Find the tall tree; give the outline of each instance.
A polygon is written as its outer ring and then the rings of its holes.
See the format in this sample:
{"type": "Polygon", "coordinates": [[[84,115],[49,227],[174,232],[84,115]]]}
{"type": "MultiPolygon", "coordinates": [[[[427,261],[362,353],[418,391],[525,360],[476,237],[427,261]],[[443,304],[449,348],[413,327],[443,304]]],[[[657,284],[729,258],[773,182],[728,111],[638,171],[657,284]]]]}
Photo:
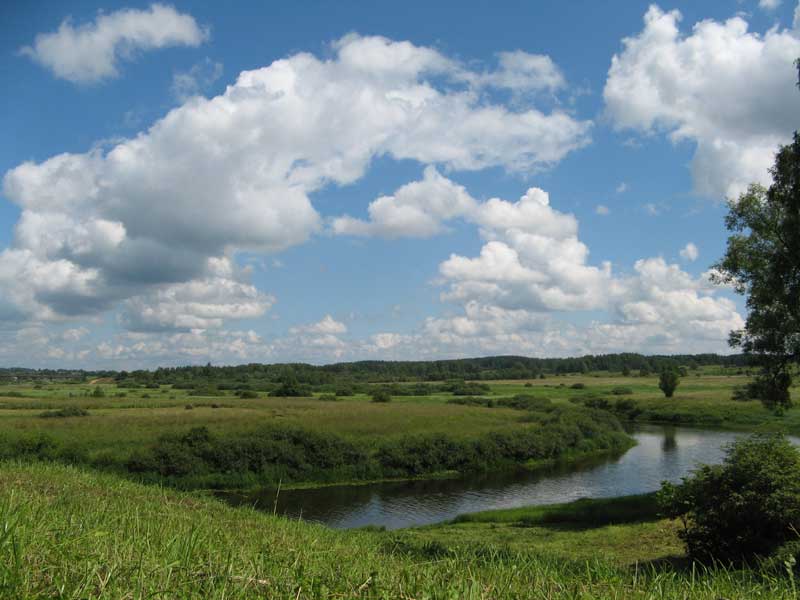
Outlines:
{"type": "Polygon", "coordinates": [[[730,333],[730,345],[757,357],[762,367],[761,372],[749,389],[752,397],[760,398],[766,406],[780,410],[791,405],[790,391],[792,366],[800,363],[800,136],[796,130],[792,142],[780,148],[771,171],[773,182],[769,188],[754,184],[737,200],[730,203],[725,222],[730,231],[725,256],[714,266],[717,272],[714,278],[718,283],[733,285],[737,292],[747,295],[748,315],[744,329],[730,333]]]}

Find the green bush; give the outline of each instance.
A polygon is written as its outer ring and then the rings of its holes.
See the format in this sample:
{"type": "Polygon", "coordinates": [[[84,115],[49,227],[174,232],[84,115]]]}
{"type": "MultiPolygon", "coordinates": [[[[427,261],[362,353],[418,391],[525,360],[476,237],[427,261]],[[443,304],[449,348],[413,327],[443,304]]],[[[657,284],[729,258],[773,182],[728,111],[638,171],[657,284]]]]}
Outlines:
{"type": "Polygon", "coordinates": [[[189,391],[188,395],[194,397],[215,396],[219,396],[220,392],[217,385],[209,384],[201,385],[189,391]]]}
{"type": "Polygon", "coordinates": [[[499,407],[506,407],[521,410],[547,412],[553,410],[555,406],[550,399],[528,395],[517,395],[511,398],[503,398],[496,400],[495,404],[499,407]]]}
{"type": "Polygon", "coordinates": [[[571,389],[581,390],[586,388],[586,385],[583,383],[578,382],[580,383],[575,383],[570,386],[571,389]]]}
{"type": "Polygon", "coordinates": [[[337,395],[331,394],[322,394],[317,398],[321,401],[337,401],[338,399],[337,395]]]}
{"type": "Polygon", "coordinates": [[[665,368],[661,373],[659,379],[659,387],[667,398],[671,398],[673,395],[680,382],[680,376],[678,371],[672,368],[665,368]]]}
{"type": "Polygon", "coordinates": [[[721,465],[701,467],[679,485],[664,483],[659,494],[660,503],[666,515],[672,518],[680,518],[684,526],[679,534],[690,557],[699,560],[715,560],[738,563],[757,557],[768,557],[790,542],[796,541],[800,530],[800,451],[781,435],[761,434],[737,441],[727,449],[725,460],[721,465]]]}
{"type": "Polygon", "coordinates": [[[42,418],[58,418],[81,417],[89,416],[89,411],[77,406],[69,406],[56,410],[45,411],[38,415],[42,418]]]}
{"type": "Polygon", "coordinates": [[[391,394],[388,390],[384,389],[377,389],[372,392],[371,397],[371,401],[377,403],[386,403],[391,402],[392,398],[391,394]]]}
{"type": "Polygon", "coordinates": [[[242,399],[255,399],[259,397],[258,393],[255,391],[247,389],[242,389],[235,394],[242,399]]]}
{"type": "Polygon", "coordinates": [[[462,396],[473,396],[490,393],[491,389],[490,386],[486,384],[474,382],[467,382],[462,381],[458,382],[452,382],[446,385],[445,390],[450,391],[453,395],[462,396]]]}
{"type": "Polygon", "coordinates": [[[612,388],[611,393],[614,395],[631,395],[635,392],[631,388],[623,386],[619,386],[612,388]]]}

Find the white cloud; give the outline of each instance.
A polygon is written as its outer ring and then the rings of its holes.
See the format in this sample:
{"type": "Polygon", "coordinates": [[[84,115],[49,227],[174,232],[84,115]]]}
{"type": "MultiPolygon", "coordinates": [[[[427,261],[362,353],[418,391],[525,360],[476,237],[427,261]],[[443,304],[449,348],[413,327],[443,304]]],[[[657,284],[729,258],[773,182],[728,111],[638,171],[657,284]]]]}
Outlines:
{"type": "MultiPolygon", "coordinates": [[[[321,219],[308,197],[329,185],[353,183],[363,176],[374,157],[388,156],[462,171],[495,167],[530,172],[546,168],[589,142],[590,121],[579,121],[560,111],[545,113],[531,106],[511,108],[476,93],[471,79],[480,79],[485,73],[472,72],[433,49],[376,37],[350,35],[333,44],[335,55],[325,61],[301,52],[263,68],[244,72],[221,95],[208,99],[196,95],[136,136],[83,154],[63,153],[40,163],[26,162],[4,174],[3,193],[23,211],[11,246],[0,255],[0,318],[52,319],[103,312],[126,300],[124,322],[135,328],[218,326],[223,318],[254,316],[272,302],[247,284],[245,275],[220,279],[209,265],[244,252],[274,252],[302,243],[321,228],[321,219]]],[[[420,210],[436,219],[451,218],[471,199],[431,167],[420,186],[410,185],[375,206],[380,231],[401,234],[416,221],[395,219],[398,212],[420,210]]],[[[106,31],[109,15],[88,31],[106,31]]]]}
{"type": "Polygon", "coordinates": [[[261,317],[275,302],[274,297],[263,293],[251,284],[217,275],[162,287],[150,293],[128,299],[123,305],[122,322],[127,329],[134,331],[186,331],[222,327],[225,320],[261,317]]]}
{"type": "Polygon", "coordinates": [[[610,214],[610,209],[606,206],[602,204],[598,204],[595,208],[595,213],[602,216],[606,216],[610,214]]]}
{"type": "Polygon", "coordinates": [[[773,11],[779,7],[781,3],[781,0],[759,0],[759,6],[762,10],[773,11]]]}
{"type": "Polygon", "coordinates": [[[613,57],[604,92],[607,111],[617,128],[637,130],[647,134],[663,132],[674,141],[689,140],[697,144],[692,166],[695,190],[699,193],[716,198],[738,196],[750,182],[770,183],[769,169],[779,145],[788,141],[797,124],[796,72],[793,62],[800,54],[800,39],[794,31],[774,27],[763,34],[748,31],[748,23],[740,16],[721,22],[706,20],[696,23],[690,34],[682,34],[679,28],[681,16],[678,11],[665,12],[652,5],[644,17],[645,27],[639,34],[623,40],[623,51],[613,57]]]}
{"type": "Polygon", "coordinates": [[[336,335],[346,333],[347,329],[345,324],[336,320],[330,315],[326,315],[318,322],[297,327],[291,330],[292,333],[313,333],[327,335],[336,335]]]}
{"type": "Polygon", "coordinates": [[[549,56],[532,54],[519,50],[514,52],[503,52],[498,55],[499,69],[493,72],[485,74],[477,79],[478,84],[510,89],[517,92],[534,91],[547,91],[554,92],[566,86],[565,76],[549,56]]]}
{"type": "MultiPolygon", "coordinates": [[[[594,351],[719,351],[725,348],[729,331],[742,327],[743,321],[732,301],[719,296],[706,275],[695,278],[660,258],[642,259],[636,262],[631,275],[614,275],[608,262],[593,265],[588,262],[589,250],[579,239],[577,219],[552,208],[544,191],[532,189],[516,204],[496,199],[481,206],[483,210],[493,204],[498,214],[509,213],[507,219],[483,219],[481,232],[486,241],[478,256],[473,258],[453,254],[440,264],[441,282],[445,287],[442,300],[463,306],[464,315],[427,320],[424,336],[464,352],[528,351],[536,354],[575,353],[594,351]],[[555,320],[558,314],[588,311],[607,314],[608,321],[597,320],[583,328],[555,320]],[[513,214],[530,210],[531,201],[537,204],[537,218],[524,218],[513,214]],[[547,340],[547,346],[539,345],[542,338],[547,340]]],[[[697,248],[688,244],[684,252],[690,260],[697,259],[697,248]]]]}
{"type": "Polygon", "coordinates": [[[662,208],[654,203],[645,203],[642,207],[645,213],[651,216],[658,216],[662,213],[662,208]]]}
{"type": "Polygon", "coordinates": [[[52,71],[57,77],[78,83],[88,83],[117,76],[119,63],[122,59],[129,60],[138,52],[179,45],[197,46],[208,38],[208,32],[199,26],[191,15],[179,13],[172,7],[154,3],[148,10],[124,9],[107,14],[99,14],[94,22],[76,26],[68,19],[64,20],[55,32],[37,34],[33,46],[26,46],[21,49],[22,53],[52,71]]]}
{"type": "Polygon", "coordinates": [[[467,215],[474,211],[476,203],[463,187],[440,175],[434,167],[427,167],[425,171],[423,180],[401,186],[393,195],[380,197],[369,204],[368,211],[370,218],[368,222],[346,216],[335,218],[332,223],[332,232],[342,235],[379,236],[388,238],[403,237],[430,237],[441,232],[443,221],[467,215]]]}
{"type": "Polygon", "coordinates": [[[628,189],[628,185],[626,182],[622,182],[616,187],[615,191],[620,194],[626,192],[628,189]]]}
{"type": "Polygon", "coordinates": [[[684,259],[693,262],[699,257],[699,251],[697,247],[694,243],[690,242],[680,251],[680,256],[684,259]]]}
{"type": "Polygon", "coordinates": [[[173,96],[181,102],[184,102],[193,96],[201,94],[205,92],[222,76],[223,68],[222,63],[206,58],[191,67],[188,71],[175,73],[172,80],[171,89],[173,96]]]}

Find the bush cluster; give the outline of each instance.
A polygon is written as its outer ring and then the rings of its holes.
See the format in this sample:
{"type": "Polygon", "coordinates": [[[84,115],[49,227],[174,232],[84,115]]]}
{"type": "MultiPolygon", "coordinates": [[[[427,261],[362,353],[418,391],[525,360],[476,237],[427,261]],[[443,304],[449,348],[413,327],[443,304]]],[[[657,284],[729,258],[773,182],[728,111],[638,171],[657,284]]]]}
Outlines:
{"type": "Polygon", "coordinates": [[[618,421],[611,413],[573,408],[554,407],[547,413],[530,413],[537,416],[533,424],[512,432],[497,432],[470,439],[464,439],[443,435],[411,435],[385,441],[372,448],[364,447],[335,435],[298,429],[267,428],[245,436],[217,437],[204,427],[193,429],[182,435],[163,437],[149,449],[135,453],[124,465],[128,471],[151,480],[164,480],[180,485],[228,485],[245,481],[259,484],[282,481],[328,481],[420,476],[445,471],[480,471],[535,461],[555,459],[574,453],[623,450],[630,442],[618,421]]]}
{"type": "Polygon", "coordinates": [[[55,410],[44,411],[38,415],[42,418],[57,418],[80,417],[89,416],[89,411],[77,406],[67,406],[63,408],[55,410]]]}

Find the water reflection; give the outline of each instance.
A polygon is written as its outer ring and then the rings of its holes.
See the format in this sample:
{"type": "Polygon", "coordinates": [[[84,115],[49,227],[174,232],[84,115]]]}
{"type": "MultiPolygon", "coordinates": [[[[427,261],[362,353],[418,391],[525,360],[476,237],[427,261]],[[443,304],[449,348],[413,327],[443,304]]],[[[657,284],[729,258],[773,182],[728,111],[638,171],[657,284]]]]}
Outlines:
{"type": "Polygon", "coordinates": [[[592,460],[568,467],[562,466],[536,472],[522,471],[483,474],[457,479],[399,482],[352,486],[337,486],[305,490],[281,491],[276,500],[275,489],[247,495],[228,493],[223,496],[232,503],[254,505],[267,511],[324,523],[334,528],[348,528],[379,524],[389,529],[428,524],[448,520],[462,513],[570,501],[583,497],[607,497],[654,491],[665,480],[677,482],[699,463],[716,463],[721,462],[726,444],[745,434],[671,427],[645,427],[633,433],[639,444],[619,457],[592,460]]]}

